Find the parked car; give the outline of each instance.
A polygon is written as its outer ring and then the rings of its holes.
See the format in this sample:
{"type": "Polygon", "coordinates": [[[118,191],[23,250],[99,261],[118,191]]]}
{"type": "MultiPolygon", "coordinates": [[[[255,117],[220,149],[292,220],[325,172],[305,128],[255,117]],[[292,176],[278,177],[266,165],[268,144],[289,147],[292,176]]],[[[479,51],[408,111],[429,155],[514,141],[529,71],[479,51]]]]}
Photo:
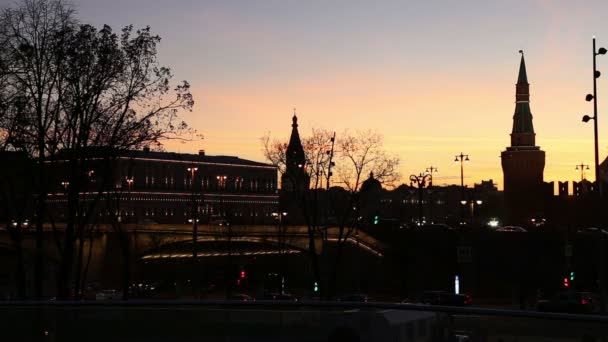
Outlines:
{"type": "Polygon", "coordinates": [[[523,233],[528,231],[524,228],[519,226],[505,226],[503,227],[498,228],[494,231],[499,232],[521,232],[523,233]]]}
{"type": "Polygon", "coordinates": [[[431,305],[452,306],[467,306],[472,304],[472,297],[468,294],[457,294],[446,291],[424,291],[419,297],[407,300],[402,303],[408,303],[427,304],[431,305]]]}
{"type": "Polygon", "coordinates": [[[114,289],[105,289],[107,290],[102,290],[97,292],[95,298],[97,300],[118,300],[122,298],[122,292],[118,291],[114,289]]]}
{"type": "Polygon", "coordinates": [[[578,230],[577,233],[582,234],[597,234],[601,232],[603,234],[608,235],[608,230],[594,227],[588,227],[590,228],[586,228],[578,230]]]}
{"type": "Polygon", "coordinates": [[[446,224],[426,224],[418,227],[419,230],[423,232],[446,232],[452,231],[456,230],[452,227],[446,224]]]}
{"type": "Polygon", "coordinates": [[[264,295],[264,299],[269,300],[291,301],[298,301],[298,299],[294,296],[292,294],[286,293],[280,294],[282,293],[270,293],[265,296],[264,295]]]}
{"type": "Polygon", "coordinates": [[[571,313],[590,313],[594,311],[596,304],[592,294],[588,292],[583,292],[568,291],[557,293],[553,298],[546,300],[539,300],[537,303],[537,311],[571,313]]]}
{"type": "Polygon", "coordinates": [[[255,298],[246,294],[234,294],[228,299],[234,301],[251,302],[255,301],[255,298]]]}
{"type": "Polygon", "coordinates": [[[363,294],[350,294],[348,295],[344,295],[337,298],[336,299],[337,301],[348,302],[365,302],[369,301],[367,295],[363,294]]]}

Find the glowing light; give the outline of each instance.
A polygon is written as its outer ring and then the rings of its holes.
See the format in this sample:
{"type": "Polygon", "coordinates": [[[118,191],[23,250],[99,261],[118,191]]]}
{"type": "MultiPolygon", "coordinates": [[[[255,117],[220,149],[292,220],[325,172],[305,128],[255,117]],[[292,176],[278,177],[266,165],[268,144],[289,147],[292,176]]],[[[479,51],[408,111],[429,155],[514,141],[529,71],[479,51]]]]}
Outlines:
{"type": "Polygon", "coordinates": [[[455,275],[454,280],[454,290],[455,294],[459,294],[460,290],[459,277],[458,275],[455,275]]]}
{"type": "Polygon", "coordinates": [[[493,218],[491,219],[489,219],[491,220],[487,222],[489,223],[487,223],[489,227],[495,228],[499,226],[499,221],[497,219],[493,218]]]}

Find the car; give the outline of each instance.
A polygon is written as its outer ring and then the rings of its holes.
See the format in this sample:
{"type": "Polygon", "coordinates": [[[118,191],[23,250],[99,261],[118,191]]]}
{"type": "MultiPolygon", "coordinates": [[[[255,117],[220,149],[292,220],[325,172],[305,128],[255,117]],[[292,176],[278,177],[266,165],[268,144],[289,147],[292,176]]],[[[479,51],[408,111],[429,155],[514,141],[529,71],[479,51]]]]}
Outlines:
{"type": "Polygon", "coordinates": [[[95,298],[97,300],[118,300],[122,298],[122,293],[114,289],[105,289],[107,290],[102,290],[97,292],[95,298]]]}
{"type": "Polygon", "coordinates": [[[255,301],[255,298],[246,294],[233,294],[229,299],[229,300],[234,301],[251,302],[255,301]]]}
{"type": "Polygon", "coordinates": [[[452,227],[446,224],[427,224],[419,226],[418,225],[418,230],[422,231],[423,232],[447,232],[456,230],[452,227]]]}
{"type": "Polygon", "coordinates": [[[588,292],[564,291],[556,294],[553,298],[546,300],[539,300],[537,303],[537,310],[547,312],[576,313],[592,313],[595,309],[595,301],[592,294],[588,292]]]}
{"type": "Polygon", "coordinates": [[[291,294],[287,293],[270,293],[265,296],[264,299],[268,300],[287,301],[299,301],[296,297],[291,294]]]}
{"type": "Polygon", "coordinates": [[[528,231],[524,228],[519,226],[503,226],[505,227],[501,227],[494,230],[497,232],[520,232],[524,233],[528,231]]]}
{"type": "Polygon", "coordinates": [[[420,304],[424,304],[446,306],[467,306],[472,305],[472,297],[468,294],[456,294],[451,292],[445,291],[426,291],[417,299],[412,300],[420,304]]]}
{"type": "Polygon", "coordinates": [[[590,228],[586,228],[578,230],[577,233],[582,234],[597,234],[601,232],[603,234],[608,235],[608,231],[605,229],[598,228],[594,227],[588,227],[590,228]]]}
{"type": "Polygon", "coordinates": [[[365,302],[369,301],[367,295],[363,294],[348,294],[350,295],[345,295],[341,296],[336,299],[337,301],[348,302],[365,302]]]}

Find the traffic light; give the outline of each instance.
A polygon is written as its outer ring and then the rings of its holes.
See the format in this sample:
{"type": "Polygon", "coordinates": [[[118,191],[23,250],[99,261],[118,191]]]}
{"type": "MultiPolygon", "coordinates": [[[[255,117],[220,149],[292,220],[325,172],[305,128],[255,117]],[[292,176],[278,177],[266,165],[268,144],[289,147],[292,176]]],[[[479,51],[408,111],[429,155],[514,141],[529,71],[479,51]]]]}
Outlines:
{"type": "Polygon", "coordinates": [[[313,292],[318,293],[319,291],[319,289],[318,282],[315,281],[313,285],[313,292]]]}
{"type": "Polygon", "coordinates": [[[563,285],[566,289],[567,288],[570,286],[569,281],[570,280],[566,277],[564,277],[563,280],[563,285]]]}
{"type": "Polygon", "coordinates": [[[570,274],[570,281],[574,281],[575,277],[575,275],[574,271],[571,271],[570,274]]]}
{"type": "Polygon", "coordinates": [[[379,217],[380,216],[376,215],[374,217],[373,223],[374,225],[378,225],[379,221],[379,217]]]}
{"type": "Polygon", "coordinates": [[[243,279],[246,277],[246,272],[245,270],[241,270],[240,274],[240,278],[243,279]]]}

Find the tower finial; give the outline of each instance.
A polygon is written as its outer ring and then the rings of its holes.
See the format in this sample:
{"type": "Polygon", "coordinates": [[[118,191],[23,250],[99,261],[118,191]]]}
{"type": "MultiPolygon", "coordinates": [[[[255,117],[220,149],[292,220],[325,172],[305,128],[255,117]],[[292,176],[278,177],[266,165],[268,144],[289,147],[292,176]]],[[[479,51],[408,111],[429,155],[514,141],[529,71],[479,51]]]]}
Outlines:
{"type": "Polygon", "coordinates": [[[298,127],[297,120],[296,112],[296,108],[294,106],[293,110],[292,125],[293,128],[297,128],[298,127]]]}
{"type": "Polygon", "coordinates": [[[523,50],[519,50],[519,52],[521,55],[521,59],[519,72],[517,84],[526,84],[528,83],[526,69],[523,50]]]}

